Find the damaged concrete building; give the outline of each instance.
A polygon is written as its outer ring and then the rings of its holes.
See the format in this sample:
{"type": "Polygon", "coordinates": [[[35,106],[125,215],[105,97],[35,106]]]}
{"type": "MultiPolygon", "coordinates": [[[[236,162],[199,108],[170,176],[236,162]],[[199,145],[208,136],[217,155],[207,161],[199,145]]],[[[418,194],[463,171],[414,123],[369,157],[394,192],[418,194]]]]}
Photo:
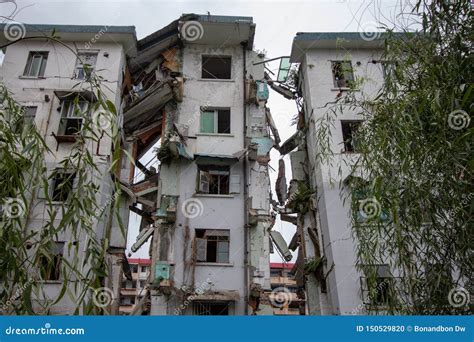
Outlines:
{"type": "MultiPolygon", "coordinates": [[[[304,287],[309,315],[339,315],[368,314],[367,307],[383,308],[395,279],[387,265],[369,265],[376,268],[377,283],[389,284],[378,289],[377,298],[368,298],[369,289],[364,277],[356,268],[355,241],[352,234],[352,214],[351,201],[344,199],[352,195],[348,184],[355,175],[351,174],[351,164],[357,159],[356,133],[357,127],[362,121],[358,109],[353,107],[347,95],[352,92],[349,84],[358,78],[366,80],[355,92],[357,97],[363,95],[369,97],[375,95],[383,83],[385,67],[381,60],[383,41],[378,33],[372,33],[373,39],[364,39],[359,32],[346,33],[298,33],[294,39],[291,53],[290,62],[298,68],[294,76],[292,87],[281,93],[298,104],[297,131],[292,137],[283,143],[280,151],[282,155],[290,154],[292,177],[287,193],[285,180],[282,184],[277,183],[277,190],[284,194],[285,207],[279,209],[282,219],[297,225],[297,231],[289,245],[291,251],[299,247],[295,269],[298,285],[304,287]],[[339,113],[338,108],[342,109],[340,114],[332,115],[335,119],[328,126],[329,151],[322,151],[324,137],[321,124],[333,109],[339,113]],[[321,158],[321,153],[331,153],[332,159],[321,158]]],[[[279,179],[285,178],[284,172],[280,172],[279,179]]],[[[360,214],[357,219],[365,219],[360,214]]],[[[279,169],[284,171],[284,165],[279,169]]]]}
{"type": "MultiPolygon", "coordinates": [[[[68,265],[77,264],[84,256],[91,240],[85,231],[73,235],[73,224],[68,224],[67,228],[56,234],[47,245],[39,246],[37,240],[48,226],[56,227],[67,214],[67,202],[70,191],[81,191],[77,186],[76,170],[64,167],[63,161],[73,153],[73,147],[79,138],[77,133],[98,114],[90,109],[98,100],[86,81],[85,63],[108,85],[101,88],[104,94],[119,110],[122,105],[122,96],[127,60],[136,56],[136,36],[134,27],[124,26],[105,27],[99,26],[50,25],[25,25],[25,39],[14,41],[4,34],[0,38],[0,45],[7,45],[1,71],[2,81],[11,92],[14,99],[25,108],[21,129],[34,125],[50,150],[45,156],[43,171],[49,181],[47,186],[35,187],[26,196],[27,203],[19,203],[25,235],[30,238],[25,245],[31,256],[39,248],[50,248],[51,257],[40,256],[40,264],[44,266],[38,280],[35,275],[39,272],[34,267],[32,257],[25,265],[30,275],[29,280],[37,285],[32,293],[32,310],[37,314],[52,314],[71,315],[78,309],[78,299],[84,294],[91,300],[94,292],[86,285],[90,280],[90,269],[96,266],[89,263],[81,265],[81,276],[76,275],[68,265]],[[66,287],[69,294],[56,301],[64,289],[65,283],[70,284],[66,287]],[[62,41],[50,39],[53,31],[62,41]]],[[[109,132],[110,126],[93,125],[91,129],[101,138],[95,141],[89,140],[85,146],[89,151],[96,169],[89,172],[88,179],[97,185],[95,199],[104,214],[98,222],[90,222],[97,241],[109,240],[105,258],[108,276],[101,279],[101,286],[109,290],[113,299],[108,303],[111,313],[118,313],[118,303],[126,246],[126,237],[121,230],[117,219],[110,214],[109,207],[115,197],[113,177],[123,177],[123,181],[128,181],[129,165],[125,162],[115,170],[111,170],[112,143],[109,132]]],[[[128,208],[130,200],[124,193],[119,199],[124,226],[128,223],[128,208]]],[[[4,25],[0,25],[1,32],[7,32],[4,25]]],[[[19,155],[23,154],[25,150],[20,148],[19,155]]]]}
{"type": "MultiPolygon", "coordinates": [[[[113,147],[107,139],[91,146],[95,160],[101,171],[97,176],[100,188],[98,201],[107,207],[114,196],[112,184],[114,178],[120,180],[120,216],[127,227],[130,211],[140,216],[140,230],[132,251],[136,251],[150,240],[151,273],[144,287],[147,291],[136,304],[132,314],[170,315],[263,314],[272,312],[271,304],[262,297],[270,290],[270,251],[272,240],[278,245],[285,243],[280,234],[271,231],[275,218],[272,214],[269,174],[270,150],[280,143],[278,133],[266,104],[269,94],[264,74],[264,56],[252,50],[256,26],[251,17],[218,16],[187,14],[158,31],[137,42],[134,27],[118,27],[27,25],[26,38],[8,46],[2,68],[3,81],[13,91],[15,99],[24,105],[54,153],[46,162],[46,170],[54,169],[71,148],[82,121],[69,113],[76,113],[73,98],[78,99],[82,115],[91,115],[86,104],[95,101],[91,94],[77,85],[84,77],[84,67],[74,57],[75,51],[86,59],[88,65],[108,83],[105,92],[117,108],[122,149],[121,168],[114,176],[107,172],[113,147]],[[139,160],[152,149],[160,161],[159,169],[144,166],[139,160]],[[51,30],[61,38],[63,45],[47,38],[51,30]],[[138,169],[145,177],[135,182],[138,169]],[[46,39],[27,39],[41,33],[46,39]]],[[[126,239],[113,219],[107,217],[93,228],[99,238],[110,238],[107,259],[108,276],[102,284],[112,298],[106,311],[117,315],[123,274],[131,280],[130,269],[125,257],[126,239]],[[112,236],[103,237],[104,231],[112,232],[112,236]]],[[[37,299],[40,306],[57,295],[66,277],[55,271],[51,279],[43,279],[46,297],[37,299]]],[[[69,245],[77,247],[81,240],[71,241],[66,230],[58,239],[54,269],[62,269],[59,263],[67,259],[69,245]]],[[[60,302],[45,306],[48,313],[72,314],[76,305],[66,296],[60,302]]],[[[45,219],[42,214],[41,198],[33,199],[33,209],[27,229],[43,226],[45,219]]],[[[67,176],[71,191],[75,191],[73,176],[67,176]]],[[[66,181],[52,179],[51,189],[66,181]]]]}
{"type": "Polygon", "coordinates": [[[132,204],[131,210],[142,217],[140,233],[131,251],[135,251],[151,238],[150,255],[152,262],[147,296],[137,306],[136,314],[147,312],[152,315],[250,315],[272,311],[270,304],[260,300],[263,292],[270,289],[270,231],[274,219],[270,213],[269,151],[280,142],[266,103],[269,94],[264,74],[263,56],[252,50],[255,31],[255,25],[251,17],[199,15],[190,14],[183,16],[162,29],[138,41],[138,55],[129,63],[132,89],[124,111],[124,128],[135,165],[145,173],[145,179],[138,184],[130,184],[130,188],[141,207],[132,204]],[[139,158],[158,142],[159,173],[152,172],[140,164],[139,158]]]}

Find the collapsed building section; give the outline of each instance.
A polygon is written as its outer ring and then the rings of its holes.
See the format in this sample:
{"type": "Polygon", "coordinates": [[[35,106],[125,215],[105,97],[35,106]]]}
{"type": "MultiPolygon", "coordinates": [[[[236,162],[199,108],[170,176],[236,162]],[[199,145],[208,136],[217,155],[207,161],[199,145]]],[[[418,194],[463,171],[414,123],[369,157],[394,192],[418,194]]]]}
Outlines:
{"type": "Polygon", "coordinates": [[[214,16],[188,14],[183,16],[169,25],[138,42],[138,56],[129,63],[125,93],[123,121],[129,155],[133,158],[128,185],[123,183],[123,188],[131,197],[130,209],[141,217],[140,233],[131,251],[137,251],[146,241],[150,241],[151,273],[148,282],[148,293],[136,307],[134,314],[171,315],[219,315],[267,314],[272,312],[271,305],[260,300],[264,292],[271,290],[269,260],[273,221],[270,205],[271,200],[268,167],[271,149],[281,142],[266,103],[269,94],[267,81],[264,75],[263,56],[252,51],[255,27],[251,17],[214,16]],[[159,142],[156,153],[160,163],[159,170],[146,168],[139,159],[159,142]],[[136,167],[144,174],[144,180],[133,183],[136,167]]]}

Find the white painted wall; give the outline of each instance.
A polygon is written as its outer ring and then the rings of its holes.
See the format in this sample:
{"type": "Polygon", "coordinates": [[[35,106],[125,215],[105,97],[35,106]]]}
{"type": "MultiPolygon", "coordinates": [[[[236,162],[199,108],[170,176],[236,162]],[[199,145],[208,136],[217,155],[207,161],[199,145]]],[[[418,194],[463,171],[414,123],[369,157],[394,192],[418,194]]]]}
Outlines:
{"type": "MultiPolygon", "coordinates": [[[[73,90],[87,89],[89,84],[79,85],[79,80],[73,79],[76,57],[72,50],[83,48],[85,42],[64,42],[65,45],[49,41],[25,40],[8,46],[0,71],[5,85],[12,91],[14,99],[25,106],[38,106],[35,121],[36,125],[52,152],[45,156],[46,167],[49,171],[55,168],[62,159],[69,155],[71,151],[71,144],[58,144],[51,133],[57,133],[61,114],[57,110],[60,104],[58,99],[54,93],[55,90],[73,90]],[[23,74],[30,51],[49,51],[44,77],[40,79],[24,78],[23,74]],[[49,102],[45,101],[45,96],[49,96],[49,102]]],[[[105,96],[113,102],[119,111],[121,93],[122,73],[125,63],[125,54],[122,46],[115,43],[103,43],[99,41],[91,47],[98,52],[96,68],[97,74],[103,77],[102,90],[105,96]],[[107,58],[103,53],[109,53],[107,58]]],[[[97,154],[97,143],[89,143],[89,148],[100,171],[91,175],[97,184],[101,184],[101,189],[97,195],[97,200],[104,205],[108,203],[112,197],[112,190],[110,177],[107,171],[110,163],[111,141],[107,136],[100,141],[99,153],[97,154]]],[[[32,231],[40,229],[48,217],[45,206],[41,200],[35,197],[29,214],[27,230],[32,231]]],[[[71,314],[76,305],[67,295],[52,309],[51,314],[71,314]]],[[[73,242],[70,232],[66,231],[58,235],[58,241],[66,241],[64,255],[71,263],[75,247],[70,246],[71,254],[66,244],[73,242]]],[[[55,298],[61,290],[61,282],[46,282],[44,288],[46,298],[55,298]]],[[[111,238],[114,247],[125,247],[126,239],[118,229],[114,229],[111,238]]],[[[86,236],[80,236],[78,260],[82,258],[86,236]]],[[[104,230],[104,222],[99,222],[95,227],[98,237],[101,238],[104,230]]],[[[58,218],[62,217],[58,206],[58,218]]]]}
{"type": "MultiPolygon", "coordinates": [[[[351,60],[355,77],[362,77],[366,79],[364,85],[358,94],[368,96],[374,95],[383,82],[383,77],[381,64],[374,64],[369,62],[379,59],[381,51],[365,49],[338,50],[326,49],[313,49],[306,52],[302,65],[304,98],[306,102],[306,118],[309,123],[309,131],[307,135],[307,146],[309,155],[311,186],[318,190],[319,219],[324,253],[327,259],[327,270],[334,266],[328,278],[328,297],[326,302],[323,295],[321,301],[323,313],[334,314],[364,314],[360,309],[360,276],[355,267],[355,244],[352,238],[352,233],[350,221],[350,199],[344,205],[339,186],[339,182],[347,177],[349,173],[349,165],[357,155],[344,153],[341,124],[341,120],[359,119],[356,111],[347,108],[335,118],[335,126],[331,128],[331,148],[334,156],[332,165],[319,163],[316,158],[317,148],[315,120],[324,116],[331,104],[324,108],[327,103],[334,102],[339,90],[334,88],[331,66],[331,60],[351,60]]],[[[342,190],[347,194],[347,189],[342,190]]]]}

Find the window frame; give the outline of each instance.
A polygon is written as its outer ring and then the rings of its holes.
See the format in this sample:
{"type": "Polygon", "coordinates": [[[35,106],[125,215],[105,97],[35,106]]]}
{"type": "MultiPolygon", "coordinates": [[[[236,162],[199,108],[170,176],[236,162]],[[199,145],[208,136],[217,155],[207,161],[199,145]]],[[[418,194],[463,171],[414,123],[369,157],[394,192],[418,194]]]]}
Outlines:
{"type": "Polygon", "coordinates": [[[332,60],[331,63],[331,69],[333,80],[334,89],[335,88],[339,89],[343,89],[350,88],[351,84],[349,83],[355,81],[354,70],[352,63],[352,61],[342,60],[332,60]],[[339,63],[341,70],[338,71],[342,74],[343,78],[338,80],[337,76],[337,72],[336,67],[339,63]],[[344,69],[344,64],[349,64],[349,69],[347,70],[344,69]],[[349,75],[350,77],[349,78],[345,77],[349,75]],[[343,82],[343,85],[339,84],[343,82]]]}
{"type": "Polygon", "coordinates": [[[80,50],[77,55],[73,78],[80,80],[86,80],[88,75],[84,72],[84,65],[88,65],[87,66],[91,73],[95,70],[99,54],[99,50],[80,50]],[[82,63],[81,58],[88,55],[92,56],[96,56],[95,57],[94,65],[86,63],[84,64],[82,63]],[[79,75],[79,71],[77,70],[82,70],[82,77],[78,77],[79,75]]]}
{"type": "Polygon", "coordinates": [[[64,241],[54,241],[54,249],[55,247],[54,255],[51,261],[45,256],[40,256],[40,262],[41,266],[40,270],[41,278],[44,282],[56,282],[61,281],[62,277],[61,266],[64,255],[64,251],[65,243],[64,241]],[[45,268],[49,268],[46,271],[45,268]]]}
{"type": "Polygon", "coordinates": [[[202,134],[228,135],[232,135],[231,128],[231,109],[223,107],[216,107],[212,108],[206,107],[205,108],[201,108],[199,133],[202,134]],[[207,132],[203,131],[203,114],[213,113],[213,132],[207,132]],[[225,111],[228,115],[228,128],[223,130],[229,132],[219,132],[220,127],[219,126],[219,114],[223,115],[225,111]]]}
{"type": "Polygon", "coordinates": [[[90,101],[83,99],[79,98],[76,102],[76,97],[72,98],[67,98],[61,99],[60,106],[60,121],[58,129],[58,136],[75,136],[82,128],[84,117],[89,115],[91,105],[90,101]],[[78,128],[77,132],[73,134],[68,134],[69,121],[76,121],[76,125],[78,128]]]}
{"type": "Polygon", "coordinates": [[[198,179],[196,193],[200,194],[219,195],[230,195],[231,187],[231,170],[230,166],[220,166],[210,165],[205,167],[198,165],[198,179]],[[211,181],[213,178],[217,178],[217,192],[211,192],[211,184],[216,183],[211,181]],[[221,184],[223,177],[227,177],[227,186],[226,191],[222,191],[221,184]],[[205,189],[207,186],[207,192],[205,189]]]}
{"type": "Polygon", "coordinates": [[[354,129],[353,124],[354,125],[355,123],[357,126],[355,129],[356,130],[359,128],[356,128],[363,124],[364,120],[360,120],[354,119],[355,120],[348,119],[350,120],[340,120],[341,124],[342,144],[343,142],[344,148],[344,153],[359,153],[355,145],[354,141],[356,142],[354,135],[354,129]],[[350,141],[346,141],[349,139],[345,139],[345,125],[347,124],[350,130],[350,141]]]}
{"type": "Polygon", "coordinates": [[[220,80],[229,81],[233,80],[233,66],[232,62],[233,60],[233,56],[231,55],[221,54],[223,55],[217,54],[204,54],[202,55],[201,56],[201,79],[204,80],[215,80],[213,81],[220,80]],[[229,76],[228,78],[206,77],[204,76],[205,69],[209,75],[213,75],[212,74],[211,72],[206,70],[205,67],[205,61],[206,57],[208,59],[229,59],[229,76]]]}
{"type": "MultiPolygon", "coordinates": [[[[51,184],[50,195],[51,201],[57,203],[62,203],[67,202],[69,196],[69,192],[73,191],[75,189],[76,177],[76,173],[74,170],[58,169],[60,168],[56,169],[53,175],[51,184]],[[59,190],[60,192],[59,191],[60,196],[67,196],[65,197],[60,197],[59,199],[55,197],[56,195],[56,186],[60,186],[59,185],[55,183],[57,182],[60,175],[72,175],[71,180],[70,189],[59,190]],[[62,195],[62,191],[64,191],[67,193],[63,194],[62,195]]],[[[63,184],[66,184],[63,179],[63,184]]]]}
{"type": "Polygon", "coordinates": [[[230,230],[226,229],[195,229],[194,243],[196,262],[199,263],[224,264],[230,264],[230,230]],[[205,256],[199,254],[198,248],[200,248],[199,244],[204,242],[205,239],[205,248],[206,246],[205,256]],[[226,246],[225,250],[220,252],[220,246],[226,246]],[[211,247],[209,242],[213,242],[212,243],[215,247],[211,247]]]}
{"type": "Polygon", "coordinates": [[[23,74],[23,77],[29,78],[33,78],[37,79],[44,78],[45,70],[46,70],[47,62],[49,54],[49,51],[30,51],[28,57],[23,74]],[[36,74],[31,74],[33,69],[33,64],[34,66],[33,60],[38,56],[42,57],[41,58],[40,64],[36,74]]]}

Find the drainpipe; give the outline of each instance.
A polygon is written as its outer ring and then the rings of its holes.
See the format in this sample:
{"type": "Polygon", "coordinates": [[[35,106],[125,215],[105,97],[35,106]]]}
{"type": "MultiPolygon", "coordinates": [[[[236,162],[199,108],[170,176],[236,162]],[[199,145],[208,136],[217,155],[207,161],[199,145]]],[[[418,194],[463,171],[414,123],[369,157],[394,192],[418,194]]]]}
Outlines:
{"type": "MultiPolygon", "coordinates": [[[[248,261],[248,253],[249,255],[248,246],[249,233],[248,224],[248,201],[247,158],[247,154],[245,154],[243,161],[244,177],[243,181],[244,185],[244,293],[245,315],[248,315],[249,274],[248,261]]],[[[247,121],[246,98],[246,76],[247,72],[246,65],[246,43],[242,44],[243,58],[243,126],[243,144],[245,150],[246,148],[247,121]]]]}

